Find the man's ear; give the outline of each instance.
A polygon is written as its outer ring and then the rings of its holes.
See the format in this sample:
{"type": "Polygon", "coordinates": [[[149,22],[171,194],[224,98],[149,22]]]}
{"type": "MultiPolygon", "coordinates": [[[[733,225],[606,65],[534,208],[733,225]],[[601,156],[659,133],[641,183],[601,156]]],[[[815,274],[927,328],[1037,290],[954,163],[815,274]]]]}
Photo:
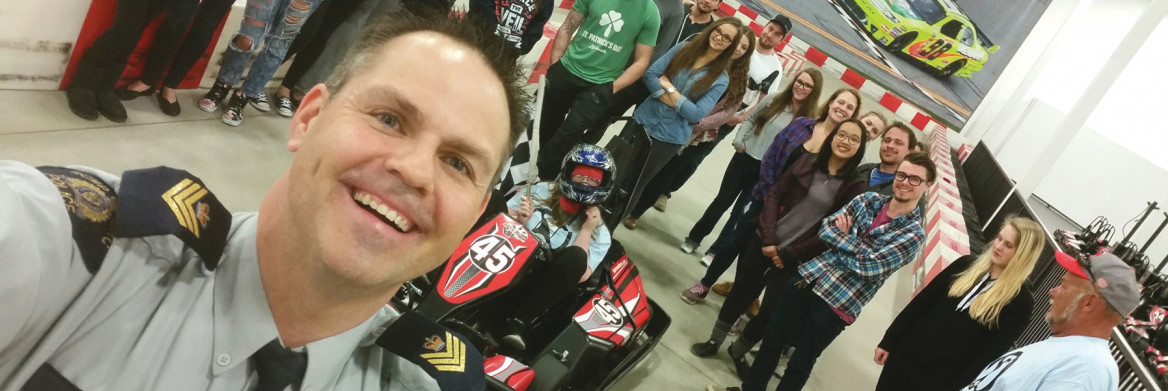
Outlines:
{"type": "Polygon", "coordinates": [[[330,96],[327,87],[323,84],[317,84],[305,94],[299,107],[292,117],[289,139],[287,143],[287,149],[291,152],[297,152],[303,144],[313,120],[320,115],[330,96]]]}

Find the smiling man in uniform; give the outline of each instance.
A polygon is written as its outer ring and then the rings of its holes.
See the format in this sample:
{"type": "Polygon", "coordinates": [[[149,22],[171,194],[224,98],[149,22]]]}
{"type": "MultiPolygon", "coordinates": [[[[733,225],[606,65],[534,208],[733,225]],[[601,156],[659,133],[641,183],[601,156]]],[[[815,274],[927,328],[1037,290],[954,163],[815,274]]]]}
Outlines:
{"type": "Polygon", "coordinates": [[[481,214],[501,166],[526,122],[515,59],[504,54],[503,43],[488,32],[435,15],[390,15],[371,23],[328,82],[311,88],[292,120],[287,149],[294,154],[292,166],[273,185],[256,213],[229,213],[199,179],[183,171],[163,167],[128,171],[119,177],[89,168],[31,167],[17,162],[0,162],[0,206],[7,222],[0,227],[0,253],[5,272],[0,277],[0,389],[146,390],[151,389],[222,390],[389,390],[482,389],[485,385],[480,354],[461,337],[413,313],[400,314],[386,304],[403,283],[442,263],[481,214]]]}

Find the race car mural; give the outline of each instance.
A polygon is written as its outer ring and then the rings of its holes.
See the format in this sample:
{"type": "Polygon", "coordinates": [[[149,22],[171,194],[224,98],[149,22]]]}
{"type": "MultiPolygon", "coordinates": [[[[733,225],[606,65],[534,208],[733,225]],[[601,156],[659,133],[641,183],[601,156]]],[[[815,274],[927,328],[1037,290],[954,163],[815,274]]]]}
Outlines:
{"type": "Polygon", "coordinates": [[[998,50],[964,13],[953,0],[838,0],[871,38],[893,52],[907,55],[917,60],[933,70],[937,77],[944,79],[954,75],[968,77],[982,68],[989,55],[998,50]]]}

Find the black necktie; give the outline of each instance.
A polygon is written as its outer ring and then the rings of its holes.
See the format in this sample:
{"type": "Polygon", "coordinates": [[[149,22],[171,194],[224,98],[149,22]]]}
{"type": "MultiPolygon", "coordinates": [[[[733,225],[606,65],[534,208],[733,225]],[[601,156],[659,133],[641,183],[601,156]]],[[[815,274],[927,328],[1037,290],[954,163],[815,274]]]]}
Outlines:
{"type": "Polygon", "coordinates": [[[303,379],[307,366],[307,352],[296,352],[286,348],[277,339],[270,342],[257,351],[252,357],[259,379],[257,391],[281,391],[291,384],[298,385],[303,379]]]}

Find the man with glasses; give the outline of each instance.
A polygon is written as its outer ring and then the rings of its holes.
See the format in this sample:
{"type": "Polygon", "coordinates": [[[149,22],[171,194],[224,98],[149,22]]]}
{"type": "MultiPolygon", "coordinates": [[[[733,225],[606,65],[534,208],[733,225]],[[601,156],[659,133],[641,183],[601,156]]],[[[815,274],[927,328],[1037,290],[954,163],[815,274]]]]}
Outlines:
{"type": "MultiPolygon", "coordinates": [[[[921,212],[917,204],[925,189],[935,181],[936,171],[934,163],[924,154],[912,153],[896,169],[892,196],[868,192],[852,200],[838,212],[824,219],[818,235],[827,247],[827,251],[798,267],[796,275],[784,285],[767,327],[759,353],[740,390],[763,391],[777,367],[786,342],[797,331],[795,351],[776,390],[800,390],[805,384],[818,357],[846,326],[854,322],[863,306],[870,301],[889,276],[912,260],[924,244],[925,232],[921,224],[921,212]]],[[[739,390],[735,387],[725,388],[711,386],[709,390],[739,390]]]]}
{"type": "Polygon", "coordinates": [[[1059,285],[1048,291],[1051,305],[1045,316],[1052,333],[1050,338],[1007,353],[988,365],[973,383],[965,387],[963,391],[1005,390],[1016,391],[1039,390],[1074,390],[1091,391],[1116,390],[1118,386],[1118,367],[1110,352],[1108,341],[1112,328],[1119,324],[1140,303],[1139,284],[1132,268],[1113,254],[1074,257],[1056,250],[1055,260],[1065,269],[1059,285]]]}

